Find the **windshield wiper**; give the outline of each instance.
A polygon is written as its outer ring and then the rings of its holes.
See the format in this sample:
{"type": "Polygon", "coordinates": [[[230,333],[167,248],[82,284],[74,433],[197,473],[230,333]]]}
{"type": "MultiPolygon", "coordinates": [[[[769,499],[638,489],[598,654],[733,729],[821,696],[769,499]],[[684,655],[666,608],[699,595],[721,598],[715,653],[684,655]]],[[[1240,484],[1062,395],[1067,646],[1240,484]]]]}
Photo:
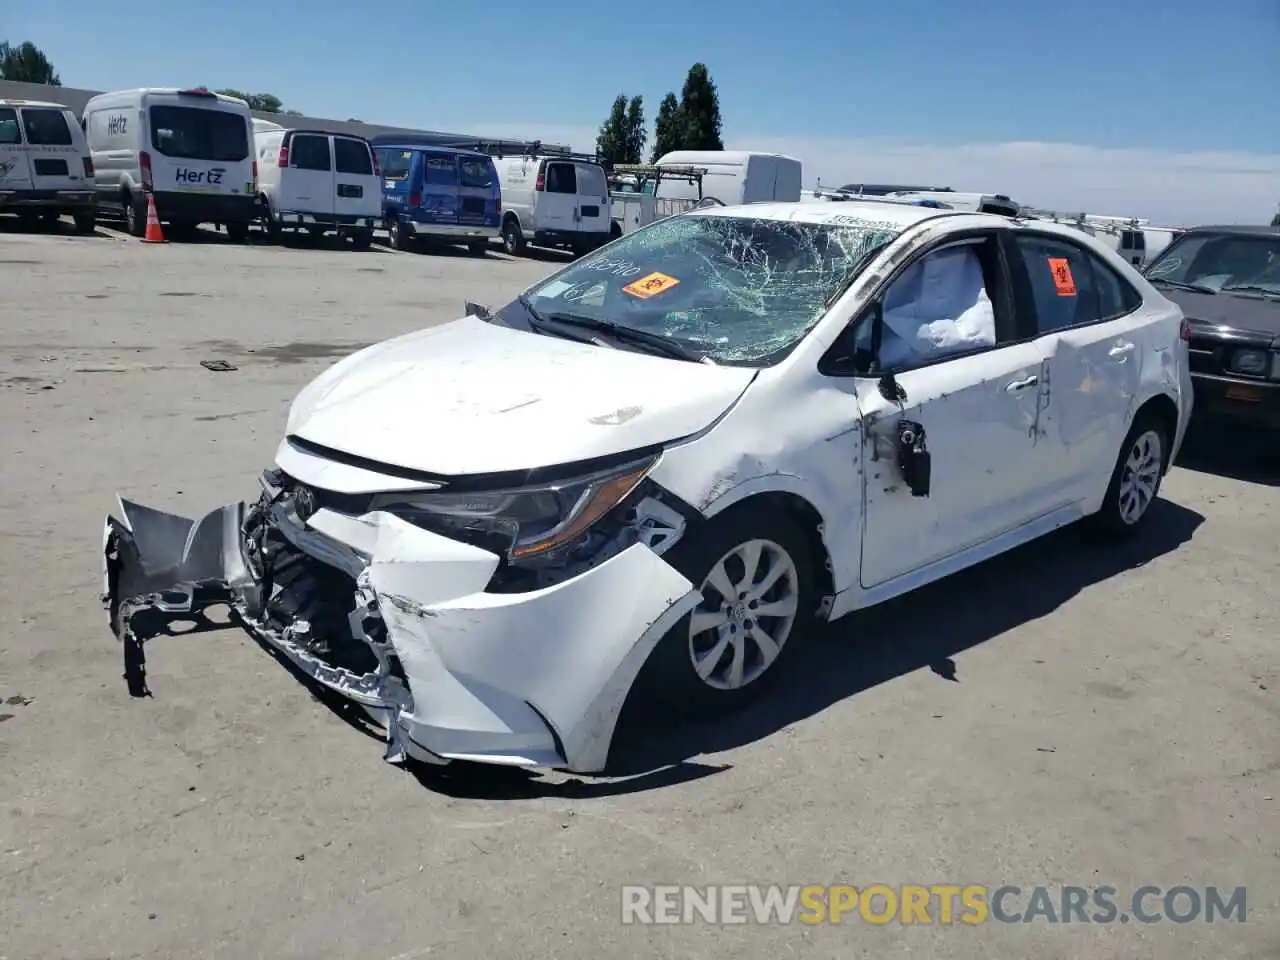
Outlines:
{"type": "Polygon", "coordinates": [[[566,313],[553,313],[540,316],[531,312],[537,323],[542,325],[551,324],[567,326],[600,333],[619,341],[646,348],[650,352],[690,362],[705,362],[704,355],[673,340],[661,335],[614,323],[610,321],[566,313]]]}
{"type": "Polygon", "coordinates": [[[1256,293],[1268,296],[1280,296],[1280,287],[1272,285],[1248,284],[1241,284],[1239,285],[1230,285],[1222,287],[1222,292],[1243,292],[1256,293]]]}
{"type": "Polygon", "coordinates": [[[1208,294],[1217,294],[1219,290],[1202,284],[1173,280],[1162,277],[1147,277],[1148,281],[1153,284],[1162,284],[1181,289],[1208,294]]]}
{"type": "Polygon", "coordinates": [[[581,336],[575,331],[564,331],[562,327],[571,325],[564,322],[561,318],[549,319],[538,312],[524,294],[520,294],[517,299],[527,312],[530,319],[530,326],[535,330],[571,339],[577,342],[588,343],[598,346],[609,346],[604,341],[596,337],[581,336]]]}

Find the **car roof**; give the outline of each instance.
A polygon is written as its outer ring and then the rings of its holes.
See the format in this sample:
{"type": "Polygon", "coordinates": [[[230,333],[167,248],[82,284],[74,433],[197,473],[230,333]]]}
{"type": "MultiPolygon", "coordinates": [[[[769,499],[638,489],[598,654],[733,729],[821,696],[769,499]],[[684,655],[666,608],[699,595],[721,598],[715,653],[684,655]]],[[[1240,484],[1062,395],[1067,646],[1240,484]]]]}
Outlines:
{"type": "Polygon", "coordinates": [[[463,156],[488,158],[489,155],[479,151],[437,145],[408,142],[404,143],[386,142],[379,142],[374,145],[375,149],[393,149],[411,151],[427,151],[452,154],[463,156]]]}

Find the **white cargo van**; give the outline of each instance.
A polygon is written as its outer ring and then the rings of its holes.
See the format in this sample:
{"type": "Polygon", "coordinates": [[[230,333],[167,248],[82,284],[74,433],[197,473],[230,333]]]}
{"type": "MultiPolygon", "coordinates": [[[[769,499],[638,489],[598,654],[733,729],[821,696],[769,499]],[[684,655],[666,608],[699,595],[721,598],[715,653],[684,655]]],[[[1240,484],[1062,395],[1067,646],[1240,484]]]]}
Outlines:
{"type": "Polygon", "coordinates": [[[278,241],[283,230],[306,230],[315,237],[331,230],[350,239],[358,249],[368,248],[382,215],[382,185],[374,152],[366,139],[357,136],[333,134],[326,131],[276,128],[255,133],[259,179],[259,199],[268,233],[278,241]]]}
{"type": "Polygon", "coordinates": [[[585,155],[558,154],[552,155],[493,157],[498,176],[503,209],[502,234],[504,249],[513,256],[523,253],[527,245],[571,249],[577,256],[593,250],[611,240],[611,208],[606,173],[598,161],[585,155]]]}
{"type": "Polygon", "coordinates": [[[129,232],[138,237],[145,233],[148,194],[153,194],[159,219],[177,233],[189,232],[202,223],[223,224],[232,240],[244,241],[256,216],[257,166],[253,149],[253,119],[247,102],[203,89],[141,88],[96,95],[84,107],[84,128],[92,155],[100,209],[122,212],[129,232]]]}
{"type": "Polygon", "coordinates": [[[25,227],[35,226],[42,218],[46,224],[54,224],[63,213],[72,215],[78,232],[92,233],[95,226],[96,194],[94,188],[92,161],[82,132],[72,111],[60,104],[37,101],[0,99],[0,213],[16,213],[25,227]]]}
{"type": "Polygon", "coordinates": [[[799,202],[801,193],[802,165],[800,160],[786,155],[745,151],[710,151],[682,150],[668,153],[658,159],[657,166],[697,167],[703,170],[700,187],[696,182],[674,178],[663,178],[657,183],[656,194],[660,199],[697,201],[708,197],[727,205],[761,202],[799,202]]]}

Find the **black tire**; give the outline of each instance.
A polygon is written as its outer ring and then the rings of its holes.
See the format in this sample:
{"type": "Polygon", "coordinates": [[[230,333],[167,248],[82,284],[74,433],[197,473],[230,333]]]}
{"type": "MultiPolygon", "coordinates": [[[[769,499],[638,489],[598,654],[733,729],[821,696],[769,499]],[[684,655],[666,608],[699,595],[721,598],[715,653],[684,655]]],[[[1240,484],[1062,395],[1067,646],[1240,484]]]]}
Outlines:
{"type": "Polygon", "coordinates": [[[18,215],[19,225],[23,230],[28,231],[36,229],[40,223],[40,215],[34,210],[19,210],[18,215]]]}
{"type": "Polygon", "coordinates": [[[61,217],[59,211],[51,209],[42,211],[40,215],[41,226],[47,230],[57,230],[61,217]]]}
{"type": "Polygon", "coordinates": [[[97,219],[95,210],[73,213],[73,221],[76,233],[84,235],[90,235],[96,233],[96,225],[97,219]]]}
{"type": "Polygon", "coordinates": [[[263,230],[270,242],[277,244],[282,242],[282,231],[280,223],[276,218],[266,197],[262,196],[259,200],[263,230]]]}
{"type": "MultiPolygon", "coordinates": [[[[745,505],[729,510],[688,533],[663,558],[699,588],[706,584],[712,569],[737,548],[752,541],[765,541],[772,545],[761,557],[780,551],[790,562],[790,571],[763,595],[764,601],[736,596],[731,609],[714,587],[704,590],[704,600],[693,613],[685,616],[659,641],[637,679],[636,689],[640,703],[647,708],[683,716],[707,716],[729,713],[759,696],[775,681],[813,626],[819,603],[812,539],[781,510],[745,505]],[[694,666],[694,651],[709,657],[717,646],[723,647],[710,676],[724,682],[735,658],[735,636],[741,636],[745,672],[761,666],[755,631],[763,624],[775,641],[784,627],[783,618],[767,617],[757,623],[750,615],[757,602],[779,602],[776,593],[785,582],[795,599],[794,613],[774,659],[756,676],[736,688],[719,687],[701,679],[694,666]],[[705,611],[714,614],[717,604],[727,610],[729,635],[706,632],[691,636],[692,617],[705,611]]],[[[746,570],[740,558],[725,565],[731,579],[746,570]]]]}
{"type": "Polygon", "coordinates": [[[389,238],[389,245],[394,249],[400,251],[408,251],[412,244],[412,237],[405,229],[398,216],[392,216],[387,219],[387,230],[389,238]]]}
{"type": "Polygon", "coordinates": [[[373,236],[373,232],[372,228],[360,228],[353,231],[350,235],[350,239],[352,246],[355,250],[362,251],[369,249],[372,244],[373,236]]]}
{"type": "Polygon", "coordinates": [[[504,250],[509,256],[522,256],[526,252],[527,244],[521,228],[518,222],[513,216],[505,220],[502,227],[502,237],[504,250]]]}
{"type": "Polygon", "coordinates": [[[228,237],[233,243],[244,243],[248,241],[250,230],[248,221],[235,221],[233,222],[228,222],[225,226],[228,237]]]}
{"type": "Polygon", "coordinates": [[[123,203],[126,232],[137,238],[143,238],[146,232],[147,214],[147,207],[145,197],[137,198],[126,192],[123,197],[123,203]]]}
{"type": "Polygon", "coordinates": [[[479,240],[468,243],[467,248],[469,253],[474,256],[483,257],[487,255],[488,247],[488,240],[479,240]]]}
{"type": "Polygon", "coordinates": [[[1101,509],[1088,519],[1092,532],[1106,539],[1116,539],[1134,535],[1141,529],[1150,511],[1151,504],[1158,497],[1161,483],[1168,464],[1171,441],[1170,432],[1163,419],[1148,410],[1139,414],[1122,444],[1101,509]],[[1146,483],[1140,482],[1142,477],[1148,478],[1146,483]]]}

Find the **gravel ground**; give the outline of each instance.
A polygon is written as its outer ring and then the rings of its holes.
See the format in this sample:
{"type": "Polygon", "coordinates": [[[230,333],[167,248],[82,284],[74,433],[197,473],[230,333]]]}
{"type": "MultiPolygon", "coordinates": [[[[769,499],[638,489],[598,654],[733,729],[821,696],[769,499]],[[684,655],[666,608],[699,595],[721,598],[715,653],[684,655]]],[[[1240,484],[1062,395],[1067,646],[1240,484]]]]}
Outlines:
{"type": "Polygon", "coordinates": [[[707,727],[634,732],[624,754],[625,777],[590,779],[461,768],[446,774],[384,765],[379,744],[236,631],[156,641],[148,647],[153,700],[130,701],[120,678],[120,653],[99,606],[101,522],[115,492],[188,515],[256,491],[256,474],[270,462],[291,396],[327,364],[362,344],[457,316],[465,297],[497,304],[557,265],[554,254],[536,260],[233,245],[218,240],[151,248],[109,232],[90,238],[23,234],[0,224],[0,537],[0,957],[462,958],[740,957],[1185,958],[1280,957],[1280,671],[1276,654],[1280,572],[1280,461],[1253,458],[1234,441],[1203,437],[1170,475],[1146,536],[1120,549],[1091,548],[1070,530],[826,630],[775,695],[740,717],[707,727]],[[1024,909],[1033,886],[1115,886],[1122,910],[1138,886],[1247,887],[1246,922],[871,925],[851,915],[842,925],[636,926],[620,922],[623,884],[1017,884],[1024,909]],[[239,369],[218,374],[198,364],[224,358],[239,369]]]}

